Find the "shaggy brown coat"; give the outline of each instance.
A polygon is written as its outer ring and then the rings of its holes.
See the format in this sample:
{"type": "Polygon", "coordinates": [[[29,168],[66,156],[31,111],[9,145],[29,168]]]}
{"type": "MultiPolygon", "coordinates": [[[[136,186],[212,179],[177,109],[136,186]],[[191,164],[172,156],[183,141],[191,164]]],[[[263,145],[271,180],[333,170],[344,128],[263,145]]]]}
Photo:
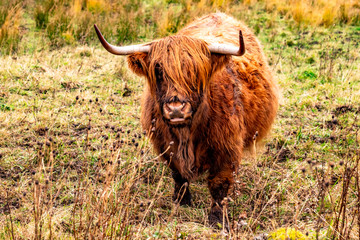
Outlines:
{"type": "Polygon", "coordinates": [[[221,201],[226,197],[234,179],[234,173],[237,169],[241,161],[243,150],[251,144],[253,136],[258,132],[257,140],[261,139],[268,133],[275,118],[278,107],[278,89],[268,65],[260,44],[254,34],[242,23],[222,13],[215,13],[200,18],[188,25],[175,35],[158,40],[151,43],[151,49],[149,53],[137,53],[129,55],[128,61],[131,69],[138,74],[146,77],[148,84],[143,96],[141,121],[143,128],[149,131],[152,142],[157,153],[162,153],[172,144],[162,157],[169,165],[172,170],[175,183],[174,199],[181,197],[180,204],[190,204],[191,195],[188,186],[190,182],[203,172],[208,171],[208,184],[213,200],[211,212],[209,217],[210,223],[222,222],[221,201]],[[174,98],[190,102],[193,112],[191,121],[187,125],[178,127],[169,125],[164,118],[162,107],[163,103],[174,98]],[[220,43],[238,46],[239,42],[239,29],[243,33],[246,50],[245,54],[239,57],[215,54],[211,54],[207,46],[213,43],[220,43]],[[186,189],[181,194],[180,189],[186,189]]]}

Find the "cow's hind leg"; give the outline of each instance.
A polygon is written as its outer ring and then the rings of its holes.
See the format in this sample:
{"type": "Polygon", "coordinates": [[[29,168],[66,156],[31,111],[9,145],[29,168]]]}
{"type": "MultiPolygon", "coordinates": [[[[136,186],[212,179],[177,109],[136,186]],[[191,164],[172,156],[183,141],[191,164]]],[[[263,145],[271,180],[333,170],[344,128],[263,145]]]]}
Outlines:
{"type": "Polygon", "coordinates": [[[213,200],[209,217],[209,221],[210,225],[214,226],[218,226],[218,224],[225,225],[226,228],[228,228],[228,216],[224,214],[223,202],[224,198],[228,195],[228,192],[233,183],[233,169],[230,168],[226,169],[223,168],[220,172],[214,172],[210,171],[208,178],[208,184],[211,196],[212,196],[213,200]]]}
{"type": "Polygon", "coordinates": [[[178,202],[180,205],[186,205],[191,206],[191,195],[189,187],[189,181],[181,176],[181,175],[177,170],[173,170],[172,173],[173,178],[175,182],[175,187],[174,191],[173,200],[174,201],[178,202]]]}

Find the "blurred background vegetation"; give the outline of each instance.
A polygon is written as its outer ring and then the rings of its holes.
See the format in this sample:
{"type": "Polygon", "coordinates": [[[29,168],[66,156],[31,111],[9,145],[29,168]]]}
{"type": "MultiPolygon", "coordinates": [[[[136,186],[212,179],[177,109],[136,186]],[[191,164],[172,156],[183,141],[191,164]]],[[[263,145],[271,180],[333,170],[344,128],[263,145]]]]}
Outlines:
{"type": "MultiPolygon", "coordinates": [[[[294,0],[154,0],[124,0],[120,1],[110,0],[1,0],[0,4],[0,35],[1,55],[12,53],[22,54],[49,47],[53,49],[67,45],[92,44],[96,38],[92,24],[97,23],[104,34],[112,42],[118,44],[133,42],[140,42],[165,36],[176,32],[189,21],[204,14],[218,10],[228,13],[249,23],[256,12],[269,12],[274,18],[279,17],[287,21],[290,26],[301,28],[306,28],[310,26],[323,26],[330,27],[336,24],[346,24],[355,25],[360,23],[360,2],[356,0],[306,0],[302,1],[294,0]],[[248,14],[249,10],[253,14],[248,14]]],[[[271,26],[273,19],[266,19],[266,25],[271,26]]],[[[257,31],[257,26],[252,26],[257,31]]]]}

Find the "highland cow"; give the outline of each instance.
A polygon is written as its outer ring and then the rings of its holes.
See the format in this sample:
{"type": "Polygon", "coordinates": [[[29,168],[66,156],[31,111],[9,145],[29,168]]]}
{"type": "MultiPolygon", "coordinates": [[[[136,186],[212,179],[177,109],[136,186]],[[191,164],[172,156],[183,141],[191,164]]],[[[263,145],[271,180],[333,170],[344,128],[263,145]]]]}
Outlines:
{"type": "Polygon", "coordinates": [[[102,44],[109,52],[119,55],[128,55],[129,68],[137,74],[146,78],[147,82],[142,102],[141,125],[146,130],[151,131],[150,138],[157,153],[163,153],[161,158],[166,161],[171,169],[175,185],[173,199],[178,201],[180,205],[191,204],[190,182],[202,173],[207,172],[208,185],[212,199],[209,221],[211,225],[223,222],[223,201],[232,185],[245,148],[252,146],[254,134],[259,141],[268,133],[276,115],[278,107],[278,90],[258,39],[244,24],[222,13],[215,13],[200,18],[189,24],[175,35],[163,38],[144,45],[118,47],[108,44],[95,25],[95,29],[102,44]]]}

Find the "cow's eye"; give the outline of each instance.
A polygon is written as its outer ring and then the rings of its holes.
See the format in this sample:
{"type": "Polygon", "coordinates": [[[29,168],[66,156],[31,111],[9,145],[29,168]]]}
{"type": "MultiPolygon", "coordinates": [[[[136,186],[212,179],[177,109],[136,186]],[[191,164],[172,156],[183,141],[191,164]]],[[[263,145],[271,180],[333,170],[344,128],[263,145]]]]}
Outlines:
{"type": "Polygon", "coordinates": [[[159,65],[158,63],[155,67],[155,73],[157,86],[160,90],[161,89],[161,85],[163,81],[163,72],[160,66],[159,65]]]}

